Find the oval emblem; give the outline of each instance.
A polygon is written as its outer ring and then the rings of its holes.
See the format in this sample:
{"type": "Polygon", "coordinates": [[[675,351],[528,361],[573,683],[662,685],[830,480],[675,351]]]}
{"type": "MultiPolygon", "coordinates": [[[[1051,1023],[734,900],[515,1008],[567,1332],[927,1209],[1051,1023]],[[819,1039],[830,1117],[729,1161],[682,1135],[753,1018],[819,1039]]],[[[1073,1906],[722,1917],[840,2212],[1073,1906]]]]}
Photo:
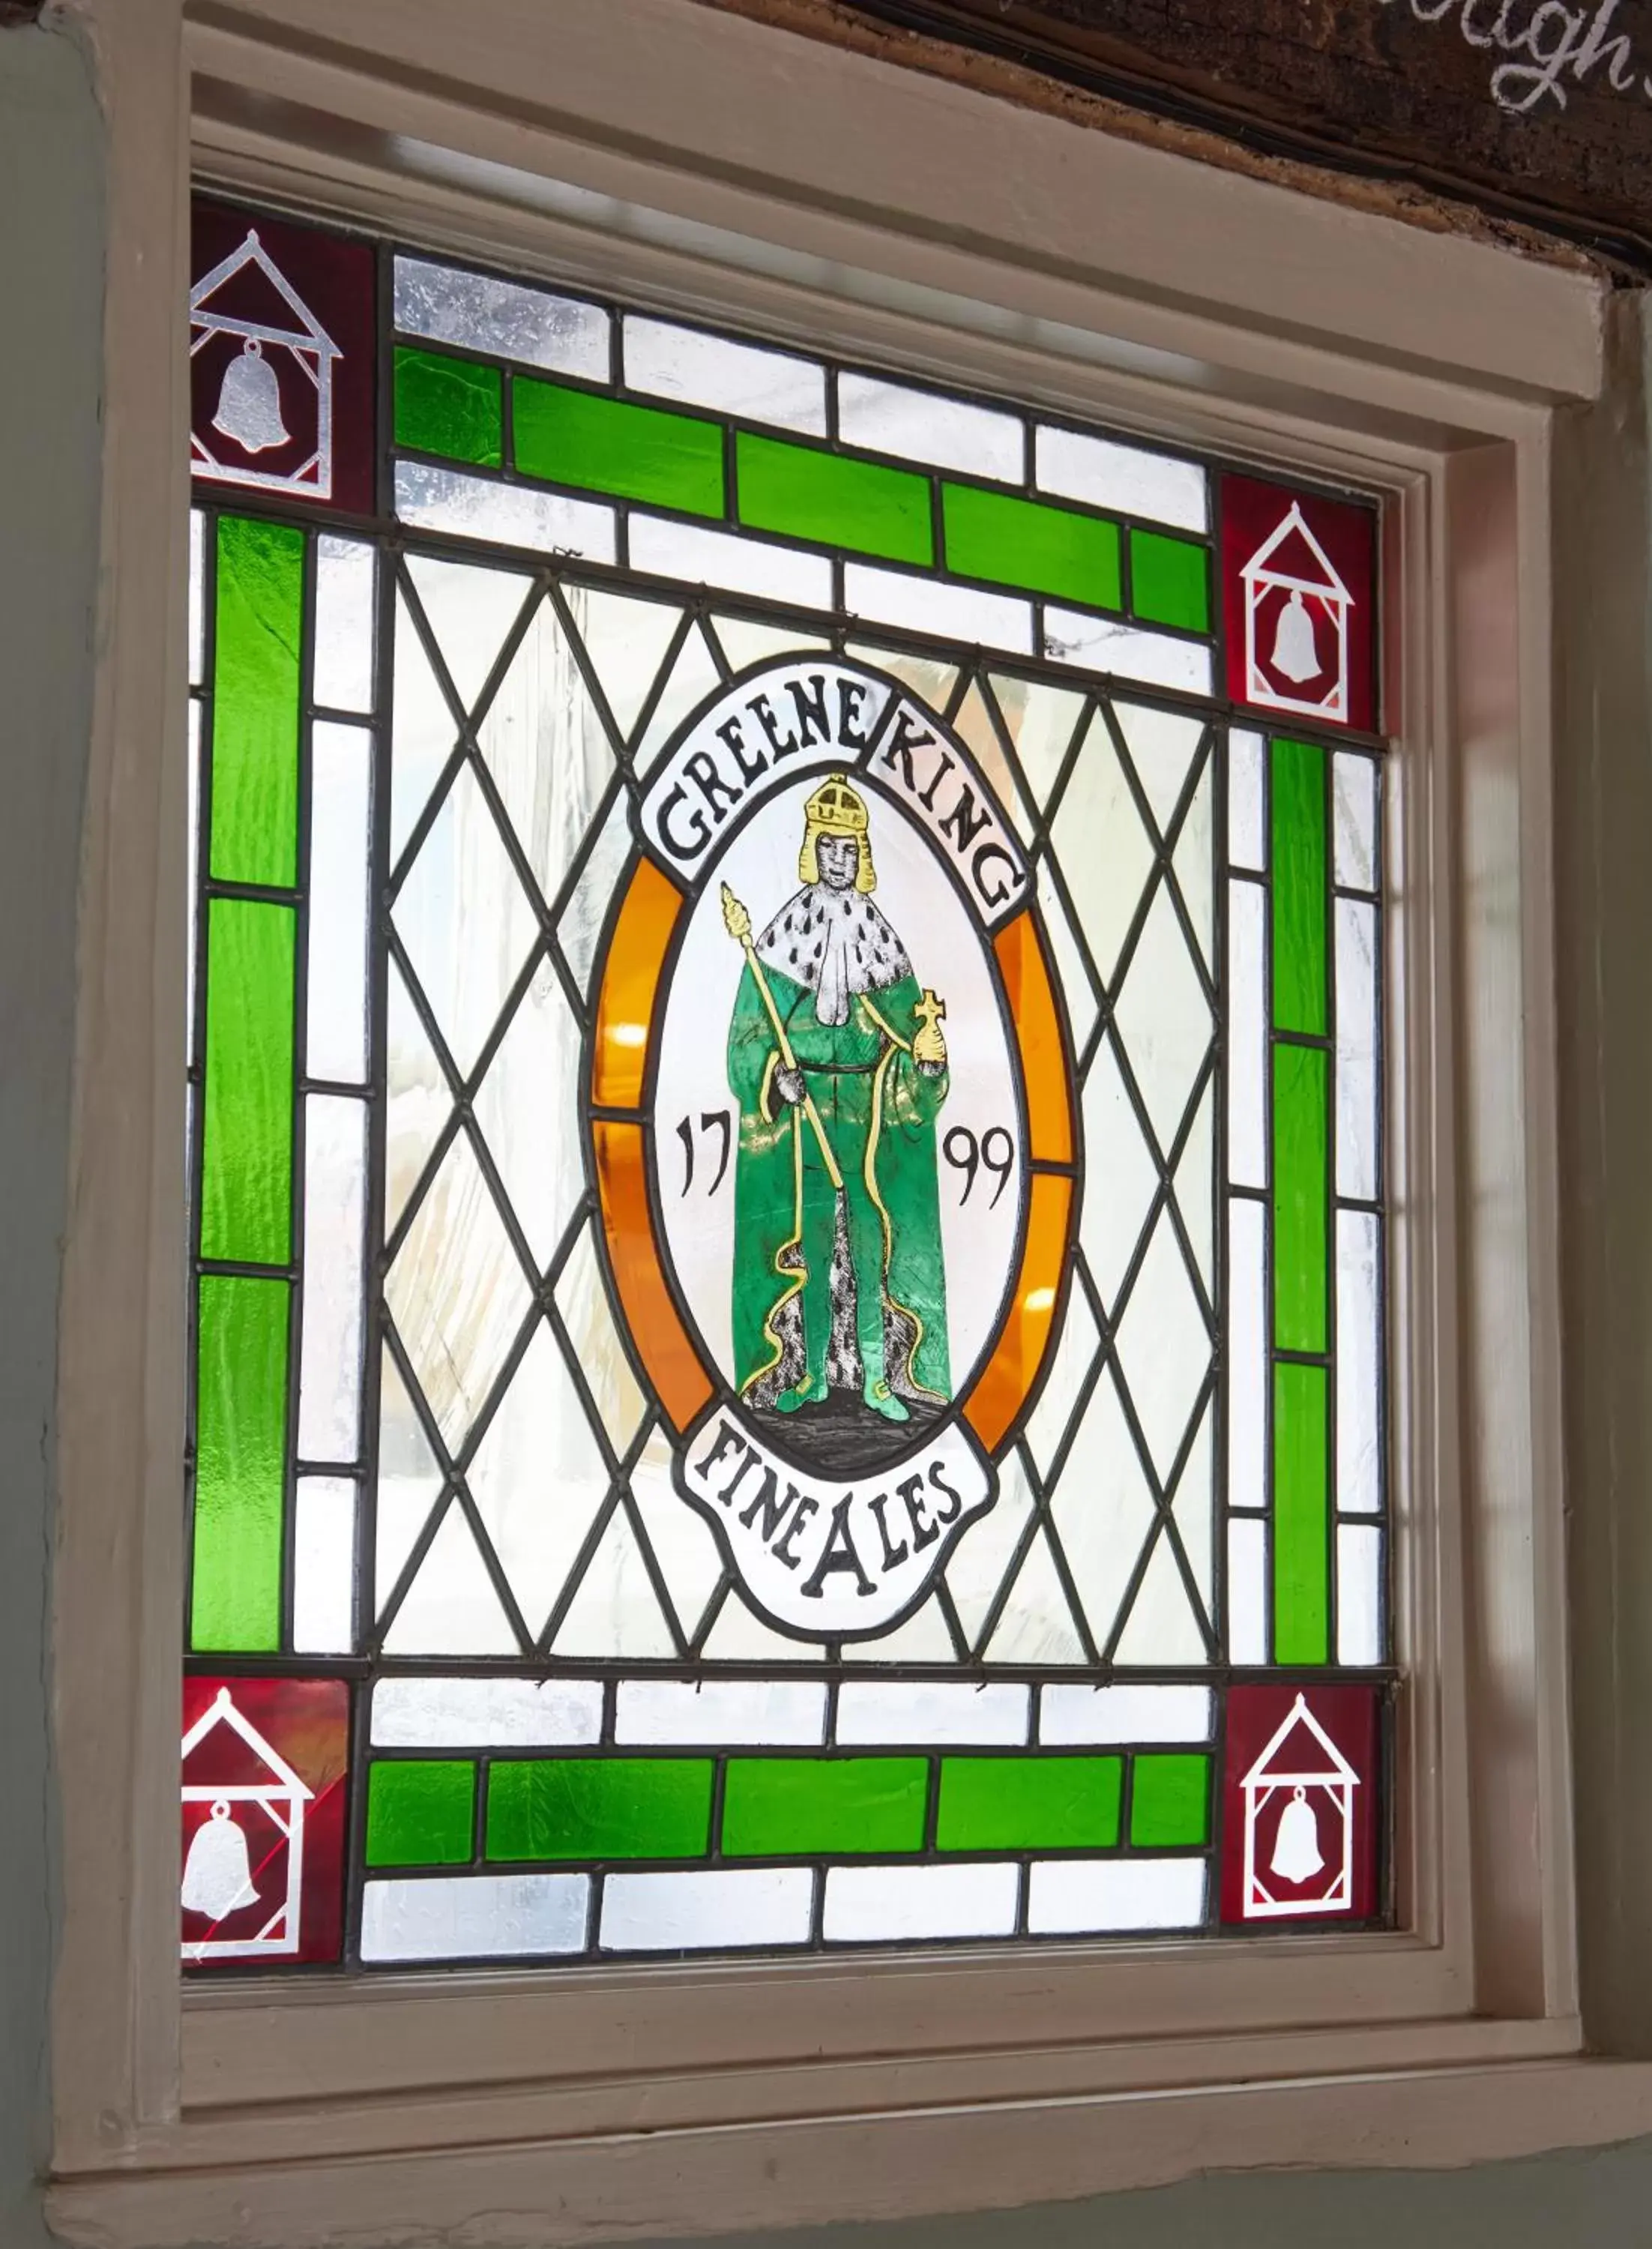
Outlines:
{"type": "Polygon", "coordinates": [[[792,657],[747,672],[689,719],[648,779],[636,808],[637,851],[608,931],[593,1046],[591,1135],[614,1290],[635,1351],[674,1429],[677,1489],[710,1523],[751,1605],[778,1629],[817,1640],[882,1633],[922,1600],[965,1526],[995,1503],[998,1455],[1033,1395],[1062,1290],[1077,1166],[1066,1048],[1021,840],[970,751],[891,677],[840,659],[792,657]]]}

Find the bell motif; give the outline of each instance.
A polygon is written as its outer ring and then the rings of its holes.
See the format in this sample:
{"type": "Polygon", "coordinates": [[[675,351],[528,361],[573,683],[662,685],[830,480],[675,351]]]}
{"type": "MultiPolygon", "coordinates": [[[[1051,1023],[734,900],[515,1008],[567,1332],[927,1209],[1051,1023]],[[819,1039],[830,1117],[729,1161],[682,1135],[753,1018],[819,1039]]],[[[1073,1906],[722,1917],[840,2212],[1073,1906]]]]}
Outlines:
{"type": "Polygon", "coordinates": [[[1273,669],[1292,682],[1300,684],[1316,677],[1322,668],[1316,650],[1313,621],[1300,590],[1294,588],[1278,618],[1272,660],[1273,669]]]}
{"type": "Polygon", "coordinates": [[[182,1883],[181,1900],[183,1909],[220,1921],[230,1914],[258,1902],[258,1894],[251,1881],[245,1833],[232,1816],[229,1802],[222,1798],[212,1804],[209,1819],[198,1828],[191,1840],[182,1883]]]}
{"type": "Polygon", "coordinates": [[[289,443],[289,435],[282,417],[278,382],[274,368],[265,360],[258,340],[248,336],[239,356],[232,360],[226,368],[213,426],[245,451],[253,454],[289,443]]]}
{"type": "Polygon", "coordinates": [[[1294,1884],[1305,1881],[1321,1871],[1325,1863],[1319,1847],[1317,1820],[1302,1786],[1299,1785],[1282,1812],[1276,1835],[1272,1860],[1272,1874],[1294,1884]]]}

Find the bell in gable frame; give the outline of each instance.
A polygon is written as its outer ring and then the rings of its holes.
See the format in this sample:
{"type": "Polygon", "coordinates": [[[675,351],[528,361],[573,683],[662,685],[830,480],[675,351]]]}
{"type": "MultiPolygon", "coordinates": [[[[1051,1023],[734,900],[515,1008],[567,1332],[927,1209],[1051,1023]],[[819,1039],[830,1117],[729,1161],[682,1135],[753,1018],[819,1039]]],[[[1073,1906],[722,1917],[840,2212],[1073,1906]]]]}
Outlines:
{"type": "Polygon", "coordinates": [[[1277,671],[1299,684],[1316,677],[1322,668],[1316,649],[1313,621],[1300,589],[1293,589],[1278,620],[1272,663],[1277,671]]]}
{"type": "Polygon", "coordinates": [[[1319,1845],[1317,1819],[1303,1787],[1298,1785],[1280,1816],[1272,1857],[1272,1873],[1280,1878],[1297,1884],[1306,1881],[1320,1872],[1326,1865],[1319,1845]]]}
{"type": "Polygon", "coordinates": [[[258,1902],[258,1893],[252,1883],[245,1832],[232,1816],[230,1802],[221,1798],[212,1805],[209,1817],[196,1831],[191,1840],[181,1888],[181,1903],[186,1911],[204,1915],[216,1921],[258,1902]]]}
{"type": "Polygon", "coordinates": [[[247,337],[241,353],[226,367],[213,427],[250,454],[288,444],[290,436],[282,416],[278,381],[273,366],[264,358],[258,339],[247,337]]]}

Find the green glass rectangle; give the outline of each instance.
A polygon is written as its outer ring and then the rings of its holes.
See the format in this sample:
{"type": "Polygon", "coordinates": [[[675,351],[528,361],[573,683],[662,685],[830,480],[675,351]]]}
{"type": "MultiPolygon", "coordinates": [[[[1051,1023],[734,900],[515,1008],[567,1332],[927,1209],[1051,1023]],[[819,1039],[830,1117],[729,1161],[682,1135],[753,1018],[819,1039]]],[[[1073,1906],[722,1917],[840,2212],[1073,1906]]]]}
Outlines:
{"type": "Polygon", "coordinates": [[[1330,1089],[1329,1055],[1326,1049],[1279,1042],[1273,1046],[1273,1331],[1276,1348],[1313,1354],[1328,1349],[1330,1089]]]}
{"type": "Polygon", "coordinates": [[[1327,1369],[1292,1363],[1276,1363],[1274,1372],[1273,1581],[1274,1661],[1285,1664],[1322,1664],[1329,1660],[1330,1528],[1327,1402],[1329,1375],[1327,1369]]]}
{"type": "Polygon", "coordinates": [[[296,882],[305,534],[291,526],[226,515],[217,524],[211,758],[210,874],[220,880],[289,888],[296,882]]]}
{"type": "Polygon", "coordinates": [[[1201,544],[1133,527],[1130,538],[1133,614],[1139,619],[1202,633],[1210,630],[1209,551],[1201,544]]]}
{"type": "Polygon", "coordinates": [[[1196,1847],[1204,1845],[1209,1835],[1210,1759],[1200,1754],[1137,1754],[1133,1764],[1130,1840],[1134,1847],[1196,1847]]]}
{"type": "Polygon", "coordinates": [[[723,432],[718,423],[518,375],[511,383],[515,466],[522,474],[655,504],[703,516],[719,517],[724,513],[723,432]]]}
{"type": "Polygon", "coordinates": [[[834,454],[815,448],[741,432],[736,440],[739,519],[744,525],[926,567],[934,562],[929,480],[922,475],[834,454]]]}
{"type": "Polygon", "coordinates": [[[484,1849],[490,1860],[537,1860],[699,1857],[709,1849],[713,1766],[709,1759],[596,1757],[496,1762],[490,1767],[484,1849]]]}
{"type": "Polygon", "coordinates": [[[955,1850],[1005,1850],[1112,1847],[1119,1842],[1122,1758],[1055,1754],[1038,1757],[952,1757],[943,1760],[936,1841],[939,1848],[955,1850]]]}
{"type": "Polygon", "coordinates": [[[836,1853],[912,1852],[922,1846],[929,1769],[922,1757],[843,1758],[733,1758],[726,1771],[721,1847],[725,1856],[772,1856],[836,1853]]]}
{"type": "Polygon", "coordinates": [[[502,377],[498,369],[448,354],[397,347],[394,356],[394,438],[399,446],[490,467],[503,466],[502,377]]]}
{"type": "Polygon", "coordinates": [[[1327,929],[1326,753],[1312,745],[1275,739],[1271,751],[1272,821],[1271,826],[1272,989],[1274,1028],[1323,1035],[1327,1028],[1327,929]]]}
{"type": "Polygon", "coordinates": [[[196,1444],[189,1642],[196,1652],[264,1654],[280,1649],[291,1291],[285,1280],[207,1275],[198,1284],[196,1444]]]}
{"type": "Polygon", "coordinates": [[[283,1265],[291,1255],[296,913],[291,906],[217,897],[209,901],[207,1010],[203,1104],[201,1255],[207,1259],[283,1265]]]}
{"type": "Polygon", "coordinates": [[[369,1771],[366,1853],[366,1864],[374,1867],[468,1864],[472,1858],[476,1768],[472,1761],[409,1759],[374,1762],[369,1771]]]}
{"type": "Polygon", "coordinates": [[[1112,521],[1066,509],[949,483],[942,490],[947,568],[959,574],[1077,602],[1095,609],[1118,609],[1121,597],[1119,528],[1112,521]]]}

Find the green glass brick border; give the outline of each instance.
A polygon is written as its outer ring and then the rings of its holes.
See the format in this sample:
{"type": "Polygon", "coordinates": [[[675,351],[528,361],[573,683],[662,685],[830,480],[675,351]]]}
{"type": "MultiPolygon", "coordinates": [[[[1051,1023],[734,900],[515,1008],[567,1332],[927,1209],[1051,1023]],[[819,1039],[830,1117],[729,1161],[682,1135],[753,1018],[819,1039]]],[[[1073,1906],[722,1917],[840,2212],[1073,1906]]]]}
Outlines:
{"type": "Polygon", "coordinates": [[[194,907],[196,991],[192,1064],[192,1459],[187,1652],[200,1657],[280,1654],[287,1644],[298,1274],[298,1059],[305,853],[302,834],[313,545],[325,526],[298,527],[238,513],[222,503],[203,505],[202,625],[206,661],[199,691],[201,775],[194,907]]]}
{"type": "Polygon", "coordinates": [[[1131,619],[1150,630],[1213,641],[1214,533],[1185,533],[1022,485],[967,476],[865,447],[798,437],[730,413],[671,403],[602,384],[532,372],[509,360],[405,337],[394,344],[394,444],[401,450],[518,482],[648,507],[812,551],[891,564],[944,582],[991,588],[1131,619]]]}
{"type": "Polygon", "coordinates": [[[1272,1523],[1270,1608],[1272,1661],[1314,1667],[1329,1662],[1334,1641],[1334,1509],[1332,1413],[1334,1374],[1333,1082],[1333,895],[1330,804],[1333,752],[1320,744],[1274,734],[1268,746],[1271,1226],[1270,1278],[1272,1523]]]}
{"type": "Polygon", "coordinates": [[[984,1752],[787,1751],[736,1747],[718,1752],[601,1749],[531,1757],[483,1750],[470,1759],[378,1751],[371,1771],[404,1776],[371,1784],[368,1865],[593,1866],[647,1863],[682,1867],[889,1859],[927,1864],[975,1858],[1114,1854],[1208,1848],[1213,1757],[1208,1748],[1172,1754],[1146,1750],[1082,1750],[1055,1746],[984,1752]]]}
{"type": "Polygon", "coordinates": [[[196,1654],[273,1654],[281,1647],[291,1288],[285,1279],[207,1273],[196,1283],[195,1457],[189,1641],[196,1654]]]}

